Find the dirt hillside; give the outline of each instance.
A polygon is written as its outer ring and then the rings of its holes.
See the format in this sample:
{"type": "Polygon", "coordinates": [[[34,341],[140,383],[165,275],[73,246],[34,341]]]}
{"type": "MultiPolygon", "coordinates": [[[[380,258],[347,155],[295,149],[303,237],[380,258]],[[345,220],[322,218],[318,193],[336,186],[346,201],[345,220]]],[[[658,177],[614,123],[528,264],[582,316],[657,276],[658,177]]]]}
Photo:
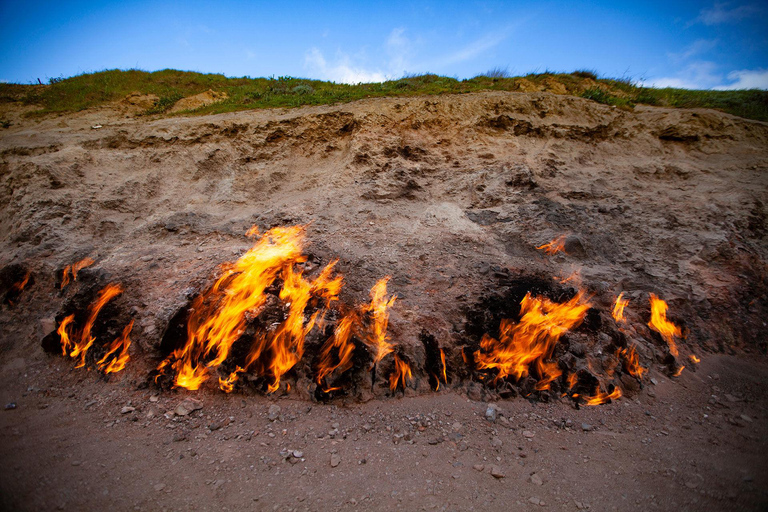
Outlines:
{"type": "MultiPolygon", "coordinates": [[[[200,117],[135,116],[124,103],[67,116],[29,119],[14,111],[2,114],[15,122],[0,132],[0,280],[5,301],[0,312],[0,399],[11,406],[0,414],[4,442],[0,503],[8,509],[231,510],[437,509],[540,508],[610,510],[757,510],[768,505],[768,474],[757,454],[766,452],[766,383],[768,124],[712,111],[641,107],[628,111],[554,93],[491,93],[366,100],[343,105],[246,112],[200,117]],[[388,336],[415,371],[412,379],[394,394],[386,384],[392,361],[383,361],[367,386],[367,362],[344,392],[318,401],[309,356],[286,375],[278,392],[270,394],[243,379],[231,395],[220,392],[213,379],[196,392],[154,383],[151,372],[186,332],[184,321],[194,298],[220,275],[219,265],[242,256],[255,242],[244,235],[254,224],[262,232],[277,226],[306,225],[306,272],[313,275],[333,259],[344,280],[339,303],[364,304],[374,283],[388,275],[387,292],[398,296],[390,311],[388,336]],[[587,293],[591,310],[582,325],[564,336],[554,356],[561,369],[581,369],[625,395],[603,406],[580,407],[556,388],[542,392],[523,381],[500,388],[487,382],[464,362],[477,349],[483,329],[498,337],[499,318],[513,317],[520,290],[569,299],[577,288],[587,293]],[[46,348],[67,313],[84,310],[102,286],[118,281],[125,291],[109,305],[97,332],[111,339],[132,319],[130,360],[124,371],[105,378],[46,348]],[[649,325],[651,293],[667,301],[670,319],[681,328],[678,357],[649,325]],[[615,371],[618,349],[635,346],[647,374],[639,379],[615,371]],[[446,352],[446,378],[440,391],[430,379],[430,339],[446,352]],[[62,290],[64,267],[89,256],[95,261],[62,290]],[[610,316],[615,299],[622,291],[629,300],[621,327],[610,316]],[[202,400],[205,407],[185,415],[172,412],[186,396],[202,400]],[[551,255],[536,248],[562,236],[566,251],[551,255]],[[484,417],[490,402],[500,404],[492,420],[484,417]]],[[[306,350],[318,351],[319,333],[306,350]]]]}

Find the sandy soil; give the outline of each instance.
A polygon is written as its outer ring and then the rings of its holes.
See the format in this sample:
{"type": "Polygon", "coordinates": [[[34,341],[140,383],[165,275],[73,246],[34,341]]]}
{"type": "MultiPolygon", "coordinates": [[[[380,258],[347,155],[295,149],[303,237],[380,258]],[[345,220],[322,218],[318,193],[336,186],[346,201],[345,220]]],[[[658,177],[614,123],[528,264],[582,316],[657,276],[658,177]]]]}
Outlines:
{"type": "Polygon", "coordinates": [[[768,475],[765,469],[767,268],[768,125],[715,112],[639,107],[630,113],[581,99],[542,93],[483,93],[470,95],[369,100],[338,106],[152,119],[117,106],[38,120],[3,111],[14,124],[0,133],[0,264],[5,302],[0,313],[0,397],[17,407],[0,412],[2,505],[7,509],[328,510],[338,508],[456,510],[491,507],[614,510],[760,510],[768,505],[768,475]],[[161,344],[175,315],[215,276],[217,265],[238,258],[250,245],[245,230],[308,222],[308,251],[316,268],[336,257],[345,279],[342,302],[362,303],[376,280],[390,274],[389,290],[399,295],[390,319],[390,335],[413,364],[416,375],[405,392],[390,396],[383,370],[372,389],[358,384],[344,397],[318,403],[305,385],[310,365],[297,366],[274,396],[246,384],[227,396],[210,385],[197,392],[155,387],[147,377],[168,349],[161,344]],[[535,277],[565,278],[575,273],[591,297],[595,319],[564,338],[560,363],[589,365],[602,379],[608,350],[620,336],[636,346],[650,374],[639,383],[612,376],[626,396],[607,405],[576,409],[570,399],[538,395],[504,400],[462,366],[461,348],[476,343],[468,323],[513,285],[535,277]],[[132,359],[125,371],[107,379],[41,347],[68,309],[84,307],[106,282],[121,282],[126,291],[112,303],[104,334],[134,319],[132,359]],[[688,332],[678,359],[671,359],[663,341],[647,327],[650,291],[668,300],[671,318],[688,332]],[[449,385],[432,392],[424,368],[423,330],[436,337],[448,356],[449,385]],[[88,255],[96,260],[73,285],[58,291],[63,267],[88,255]],[[611,303],[622,290],[629,297],[628,324],[620,333],[610,317],[611,303]],[[549,256],[534,248],[567,233],[568,253],[549,256]],[[170,413],[188,395],[202,400],[203,408],[183,417],[170,413]],[[9,296],[14,279],[28,270],[33,278],[21,294],[9,296]],[[499,404],[495,422],[484,417],[489,401],[499,404]],[[677,379],[669,375],[683,363],[688,367],[677,379]],[[702,357],[699,366],[687,362],[690,353],[702,357]]]}

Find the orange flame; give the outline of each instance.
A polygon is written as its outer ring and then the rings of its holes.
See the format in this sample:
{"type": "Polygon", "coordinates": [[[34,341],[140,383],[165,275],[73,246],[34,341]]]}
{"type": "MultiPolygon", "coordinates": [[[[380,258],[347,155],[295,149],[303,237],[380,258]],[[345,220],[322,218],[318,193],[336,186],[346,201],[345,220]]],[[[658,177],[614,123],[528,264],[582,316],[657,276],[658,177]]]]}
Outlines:
{"type": "Polygon", "coordinates": [[[685,368],[687,366],[683,365],[682,364],[673,374],[673,376],[676,377],[680,376],[680,375],[685,368]]]}
{"type": "Polygon", "coordinates": [[[695,355],[691,354],[689,357],[692,363],[696,364],[700,363],[701,360],[695,355]]]}
{"type": "Polygon", "coordinates": [[[651,313],[651,318],[648,324],[651,328],[657,331],[668,344],[670,353],[676,358],[678,355],[678,350],[674,340],[674,336],[682,337],[682,333],[681,329],[671,322],[668,321],[666,315],[668,307],[665,301],[658,298],[655,294],[650,293],[651,313]]]}
{"type": "Polygon", "coordinates": [[[31,274],[31,272],[27,270],[24,276],[21,281],[14,283],[11,288],[15,291],[17,292],[21,292],[26,286],[29,282],[31,274]]]}
{"type": "Polygon", "coordinates": [[[548,363],[544,360],[550,358],[557,342],[564,333],[580,324],[591,305],[586,301],[583,293],[579,292],[575,297],[564,303],[555,303],[544,297],[532,297],[529,292],[521,302],[521,320],[516,324],[507,319],[501,321],[499,341],[486,334],[480,342],[481,350],[474,352],[479,369],[498,369],[497,380],[512,374],[517,380],[528,375],[530,365],[535,364],[539,374],[537,389],[547,389],[550,382],[560,376],[561,372],[555,363],[548,363]]]}
{"type": "Polygon", "coordinates": [[[633,376],[639,379],[641,379],[643,375],[647,370],[639,365],[639,357],[633,345],[628,348],[620,350],[619,355],[623,357],[625,369],[633,376]]]}
{"type": "Polygon", "coordinates": [[[573,388],[577,383],[578,381],[578,377],[576,373],[575,372],[569,374],[566,380],[568,384],[568,388],[569,390],[573,388]]]}
{"type": "Polygon", "coordinates": [[[62,320],[57,330],[60,337],[62,348],[62,355],[66,356],[68,351],[74,346],[74,342],[70,336],[70,325],[74,319],[75,314],[70,314],[62,320]]]}
{"type": "Polygon", "coordinates": [[[389,378],[391,391],[395,391],[399,384],[403,389],[407,386],[407,381],[410,381],[412,377],[412,372],[410,366],[396,355],[394,357],[395,368],[389,378]]]}
{"type": "Polygon", "coordinates": [[[627,321],[624,315],[624,309],[628,303],[629,299],[623,299],[624,292],[621,292],[615,301],[614,306],[612,312],[613,317],[617,323],[623,323],[627,321]]]}
{"type": "Polygon", "coordinates": [[[121,335],[113,341],[105,355],[97,363],[97,367],[106,374],[119,372],[125,367],[130,358],[128,351],[131,342],[129,335],[135,322],[132,319],[123,330],[121,335]],[[107,363],[108,358],[114,355],[113,359],[107,363]]]}
{"type": "Polygon", "coordinates": [[[89,257],[87,257],[71,265],[66,266],[63,271],[61,286],[60,288],[62,289],[67,286],[70,282],[70,271],[71,273],[71,281],[76,281],[77,273],[82,269],[91,265],[96,262],[89,257]]]}
{"type": "Polygon", "coordinates": [[[371,324],[368,335],[364,337],[363,341],[367,346],[373,350],[374,366],[384,358],[388,354],[393,352],[393,346],[388,340],[387,330],[389,315],[389,311],[396,299],[396,295],[387,298],[387,282],[391,278],[387,276],[379,280],[372,288],[370,292],[371,302],[367,305],[362,307],[362,313],[370,313],[371,317],[371,324]]]}
{"type": "Polygon", "coordinates": [[[334,335],[325,342],[321,349],[317,366],[316,382],[327,393],[339,388],[330,388],[324,385],[325,378],[338,369],[340,374],[348,370],[352,365],[352,358],[354,351],[354,345],[351,340],[354,332],[355,324],[357,321],[357,315],[353,312],[342,318],[335,328],[334,335]],[[335,358],[339,361],[334,363],[335,358]]]}
{"type": "Polygon", "coordinates": [[[609,394],[603,393],[598,385],[595,391],[595,395],[588,397],[584,397],[586,401],[584,405],[591,406],[600,405],[606,403],[611,400],[615,400],[621,397],[622,395],[620,388],[616,387],[613,392],[609,394]]]}
{"type": "Polygon", "coordinates": [[[227,378],[223,378],[219,377],[219,386],[221,390],[227,393],[231,393],[234,389],[234,385],[239,378],[238,374],[245,370],[239,366],[236,366],[236,368],[227,378]]]}
{"type": "MultiPolygon", "coordinates": [[[[442,373],[443,381],[447,386],[447,370],[444,351],[441,347],[440,351],[440,355],[442,368],[442,373]]],[[[439,380],[438,378],[437,386],[437,390],[439,390],[439,380]]]]}
{"type": "Polygon", "coordinates": [[[546,254],[551,255],[557,254],[559,252],[565,253],[565,242],[568,235],[562,235],[557,238],[551,241],[536,248],[538,250],[543,250],[546,254]]]}
{"type": "Polygon", "coordinates": [[[70,357],[75,358],[79,356],[80,360],[76,367],[77,368],[85,366],[85,356],[95,340],[91,335],[91,331],[94,323],[101,309],[112,299],[123,292],[122,285],[109,284],[100,291],[95,302],[89,306],[87,320],[80,334],[78,339],[69,355],[70,357]]]}

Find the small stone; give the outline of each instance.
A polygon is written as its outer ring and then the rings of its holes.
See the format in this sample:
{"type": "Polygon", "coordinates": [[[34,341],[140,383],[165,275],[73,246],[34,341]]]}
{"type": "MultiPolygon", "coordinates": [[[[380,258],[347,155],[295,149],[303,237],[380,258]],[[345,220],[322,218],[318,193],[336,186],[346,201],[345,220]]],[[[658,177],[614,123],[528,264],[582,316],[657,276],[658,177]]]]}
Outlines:
{"type": "Polygon", "coordinates": [[[581,427],[583,431],[590,431],[593,429],[592,425],[591,425],[587,423],[582,423],[581,427]]]}
{"type": "Polygon", "coordinates": [[[538,498],[536,497],[532,497],[528,499],[529,503],[536,505],[540,505],[541,504],[541,500],[538,498]]]}
{"type": "Polygon", "coordinates": [[[745,414],[741,414],[740,417],[743,420],[750,423],[753,422],[752,418],[745,414]]]}
{"type": "Polygon", "coordinates": [[[498,413],[498,408],[497,404],[493,403],[489,403],[486,408],[485,415],[486,419],[492,422],[496,421],[498,413]]]}
{"type": "Polygon", "coordinates": [[[575,505],[576,505],[577,509],[582,510],[586,509],[588,506],[585,504],[579,501],[574,501],[575,505]]]}
{"type": "Polygon", "coordinates": [[[330,463],[331,467],[336,467],[340,464],[341,460],[340,456],[337,454],[332,454],[330,459],[330,463]]]}
{"type": "Polygon", "coordinates": [[[480,472],[484,471],[485,467],[483,464],[475,464],[473,467],[473,469],[480,472]]]}
{"type": "Polygon", "coordinates": [[[71,464],[73,466],[80,466],[82,464],[81,461],[75,460],[76,461],[72,461],[71,464]]]}
{"type": "Polygon", "coordinates": [[[457,432],[461,430],[462,428],[462,424],[458,422],[454,422],[452,426],[452,429],[457,432]]]}
{"type": "Polygon", "coordinates": [[[166,486],[164,483],[159,483],[154,486],[154,490],[159,492],[160,491],[164,490],[166,486]]]}
{"type": "Polygon", "coordinates": [[[293,457],[298,458],[296,459],[301,459],[304,455],[303,451],[298,450],[294,450],[292,453],[293,457]]]}
{"type": "Polygon", "coordinates": [[[174,411],[176,415],[182,416],[186,416],[195,411],[203,408],[203,402],[192,397],[188,397],[178,404],[174,411]]]}
{"type": "Polygon", "coordinates": [[[17,408],[17,404],[14,402],[10,402],[4,406],[4,410],[12,410],[17,408]]]}
{"type": "Polygon", "coordinates": [[[503,478],[507,475],[506,474],[503,469],[499,466],[494,464],[491,468],[491,475],[496,478],[499,479],[503,478]]]}
{"type": "Polygon", "coordinates": [[[687,481],[686,483],[685,481],[685,486],[691,489],[694,489],[698,487],[698,482],[692,481],[687,481]]]}
{"type": "Polygon", "coordinates": [[[150,402],[155,403],[159,401],[159,397],[156,395],[151,395],[149,399],[150,402]]]}
{"type": "Polygon", "coordinates": [[[132,412],[135,411],[135,407],[129,406],[124,406],[121,410],[121,414],[127,414],[132,412]]]}
{"type": "Polygon", "coordinates": [[[651,378],[650,381],[653,385],[658,385],[658,381],[654,378],[651,378]]]}
{"type": "Polygon", "coordinates": [[[153,260],[155,256],[151,255],[145,255],[140,257],[140,261],[144,262],[148,262],[153,260]]]}
{"type": "Polygon", "coordinates": [[[271,404],[269,408],[268,413],[268,417],[270,421],[274,421],[278,419],[279,416],[281,411],[281,407],[275,404],[271,404]]]}
{"type": "Polygon", "coordinates": [[[538,474],[534,473],[530,478],[531,483],[535,485],[540,486],[544,483],[542,479],[538,474]]]}
{"type": "Polygon", "coordinates": [[[530,439],[531,438],[535,437],[535,433],[531,431],[526,430],[522,432],[523,436],[530,439]]]}
{"type": "Polygon", "coordinates": [[[503,442],[499,437],[495,436],[491,439],[491,447],[498,450],[502,447],[503,443],[503,442]]]}

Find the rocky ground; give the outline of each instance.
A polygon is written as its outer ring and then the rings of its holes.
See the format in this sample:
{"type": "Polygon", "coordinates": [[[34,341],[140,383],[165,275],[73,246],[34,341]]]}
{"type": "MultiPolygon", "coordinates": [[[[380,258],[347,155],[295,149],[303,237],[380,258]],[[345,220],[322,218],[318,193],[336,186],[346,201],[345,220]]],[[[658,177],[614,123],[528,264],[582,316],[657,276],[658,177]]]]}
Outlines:
{"type": "MultiPolygon", "coordinates": [[[[2,115],[13,123],[0,133],[2,305],[0,351],[2,458],[2,505],[8,509],[272,509],[321,510],[343,508],[402,509],[541,508],[611,510],[759,510],[768,504],[768,475],[762,465],[766,434],[766,228],[768,125],[716,112],[637,107],[632,113],[578,98],[542,93],[483,93],[453,96],[367,100],[343,105],[194,117],[140,117],[124,104],[59,117],[29,118],[13,108],[2,115]],[[383,370],[372,388],[358,383],[344,396],[320,403],[307,387],[308,363],[288,374],[276,395],[244,384],[227,396],[210,383],[198,392],[158,387],[147,377],[165,355],[174,317],[213,279],[220,264],[238,258],[253,242],[243,235],[253,225],[265,228],[307,223],[307,250],[315,269],[335,258],[345,279],[341,303],[362,304],[375,281],[389,274],[389,292],[399,295],[391,312],[389,335],[415,369],[408,388],[391,396],[383,370]],[[563,367],[585,368],[624,391],[624,397],[602,406],[579,408],[557,393],[504,399],[462,363],[463,347],[476,348],[475,326],[499,320],[498,305],[527,282],[540,289],[544,281],[588,291],[593,312],[588,323],[563,338],[557,357],[563,367]],[[105,337],[133,319],[131,360],[124,371],[106,378],[42,348],[67,311],[87,305],[106,282],[119,282],[126,290],[109,306],[99,327],[105,337]],[[679,357],[671,359],[665,342],[648,327],[650,292],[669,302],[671,319],[685,329],[679,357]],[[648,375],[638,382],[607,371],[617,340],[636,346],[648,375]],[[447,354],[448,385],[434,392],[425,371],[424,331],[435,338],[447,354]],[[63,267],[87,256],[96,261],[61,291],[63,267]],[[620,291],[630,298],[627,326],[616,326],[609,311],[620,291]],[[565,234],[567,253],[550,256],[535,248],[565,234]],[[201,409],[178,407],[186,399],[200,400],[201,409]],[[21,293],[13,287],[29,272],[30,279],[21,293]],[[497,403],[496,420],[486,418],[489,403],[497,403]]],[[[523,383],[513,394],[528,394],[523,383]]]]}

